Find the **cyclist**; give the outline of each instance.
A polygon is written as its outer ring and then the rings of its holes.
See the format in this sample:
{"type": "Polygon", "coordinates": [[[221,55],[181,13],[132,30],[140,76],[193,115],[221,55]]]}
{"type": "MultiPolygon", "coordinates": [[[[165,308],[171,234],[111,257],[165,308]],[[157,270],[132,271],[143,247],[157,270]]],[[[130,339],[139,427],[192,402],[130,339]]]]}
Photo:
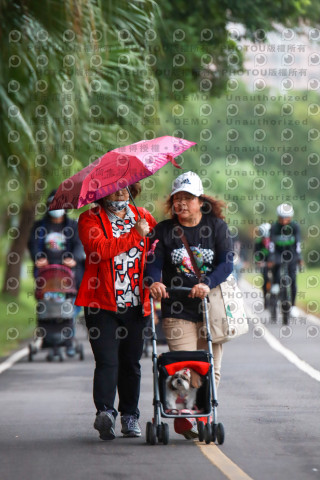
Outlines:
{"type": "Polygon", "coordinates": [[[261,271],[263,278],[263,292],[264,298],[265,308],[267,308],[267,294],[269,290],[268,273],[268,268],[267,264],[269,255],[270,233],[271,223],[262,223],[258,228],[258,233],[255,239],[254,250],[254,261],[261,271]]]}
{"type": "Polygon", "coordinates": [[[273,289],[277,285],[279,291],[280,277],[280,270],[281,264],[286,263],[288,268],[288,275],[291,280],[291,303],[292,307],[290,313],[292,317],[297,317],[298,312],[295,306],[295,300],[297,288],[296,285],[296,273],[297,265],[302,265],[301,248],[301,239],[300,228],[297,222],[293,221],[294,209],[290,204],[284,203],[277,207],[278,220],[272,224],[270,232],[270,241],[269,250],[268,267],[272,268],[274,281],[273,289]]]}

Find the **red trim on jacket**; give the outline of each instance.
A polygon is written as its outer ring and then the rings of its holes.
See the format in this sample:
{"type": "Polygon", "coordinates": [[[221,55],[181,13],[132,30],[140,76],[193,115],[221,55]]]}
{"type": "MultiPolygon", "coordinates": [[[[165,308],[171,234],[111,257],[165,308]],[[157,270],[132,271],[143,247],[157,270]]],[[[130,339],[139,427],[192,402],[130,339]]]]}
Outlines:
{"type": "MultiPolygon", "coordinates": [[[[125,252],[140,242],[142,238],[134,227],[127,233],[121,235],[117,238],[113,237],[112,226],[110,221],[107,215],[103,209],[99,207],[95,207],[82,213],[79,218],[78,226],[79,236],[84,248],[86,255],[85,270],[81,284],[76,298],[75,305],[95,308],[99,308],[113,311],[117,310],[115,295],[114,282],[115,275],[113,257],[121,253],[125,252]],[[101,217],[108,238],[105,236],[100,219],[101,217]]],[[[149,293],[148,289],[143,288],[143,275],[146,256],[149,246],[149,239],[144,236],[144,247],[141,259],[141,269],[139,281],[139,286],[144,315],[150,314],[150,308],[149,293]]],[[[157,223],[151,214],[144,208],[138,208],[141,218],[145,218],[152,230],[157,223]]],[[[137,221],[138,215],[136,209],[129,205],[137,221]]]]}

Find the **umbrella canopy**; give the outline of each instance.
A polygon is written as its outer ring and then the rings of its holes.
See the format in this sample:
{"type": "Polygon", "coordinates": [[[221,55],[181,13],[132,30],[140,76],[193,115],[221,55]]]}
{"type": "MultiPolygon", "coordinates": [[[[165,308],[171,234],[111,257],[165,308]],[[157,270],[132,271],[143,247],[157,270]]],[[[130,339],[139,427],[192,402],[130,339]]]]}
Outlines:
{"type": "Polygon", "coordinates": [[[142,141],[110,151],[86,167],[76,174],[62,182],[59,187],[50,206],[50,210],[80,208],[88,204],[96,201],[153,174],[170,161],[173,165],[180,168],[173,159],[195,144],[195,142],[169,136],[164,136],[151,140],[142,141]]]}

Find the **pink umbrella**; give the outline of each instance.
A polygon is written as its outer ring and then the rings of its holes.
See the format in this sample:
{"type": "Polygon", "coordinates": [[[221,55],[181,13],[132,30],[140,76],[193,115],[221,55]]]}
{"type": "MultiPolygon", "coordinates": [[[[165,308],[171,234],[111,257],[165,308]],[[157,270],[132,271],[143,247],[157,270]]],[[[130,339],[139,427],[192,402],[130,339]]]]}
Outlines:
{"type": "Polygon", "coordinates": [[[178,164],[174,161],[174,157],[176,157],[195,144],[195,142],[170,136],[165,136],[150,140],[145,140],[123,147],[118,148],[107,153],[76,174],[62,182],[59,187],[50,206],[50,210],[80,208],[88,204],[96,201],[153,174],[170,161],[176,167],[180,168],[178,164]]]}

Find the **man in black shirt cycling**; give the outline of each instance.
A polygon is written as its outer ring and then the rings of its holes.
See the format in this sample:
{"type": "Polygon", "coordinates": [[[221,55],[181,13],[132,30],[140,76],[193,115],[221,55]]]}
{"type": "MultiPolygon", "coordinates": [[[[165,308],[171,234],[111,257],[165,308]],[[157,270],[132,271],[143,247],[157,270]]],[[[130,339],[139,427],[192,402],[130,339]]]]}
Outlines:
{"type": "Polygon", "coordinates": [[[290,313],[292,317],[297,317],[297,308],[294,306],[297,289],[296,284],[296,275],[297,265],[302,265],[301,250],[301,235],[299,225],[293,219],[294,212],[293,208],[290,204],[284,203],[277,207],[278,220],[272,224],[270,232],[270,239],[268,264],[268,268],[272,268],[274,281],[273,288],[280,283],[280,270],[281,264],[286,263],[288,268],[288,275],[291,280],[291,301],[292,307],[290,313]]]}
{"type": "Polygon", "coordinates": [[[260,268],[263,278],[263,284],[262,288],[264,297],[264,305],[266,309],[268,306],[267,295],[269,292],[268,271],[269,246],[270,244],[270,233],[271,223],[263,223],[258,227],[258,231],[255,239],[254,248],[254,261],[258,268],[260,268]]]}

